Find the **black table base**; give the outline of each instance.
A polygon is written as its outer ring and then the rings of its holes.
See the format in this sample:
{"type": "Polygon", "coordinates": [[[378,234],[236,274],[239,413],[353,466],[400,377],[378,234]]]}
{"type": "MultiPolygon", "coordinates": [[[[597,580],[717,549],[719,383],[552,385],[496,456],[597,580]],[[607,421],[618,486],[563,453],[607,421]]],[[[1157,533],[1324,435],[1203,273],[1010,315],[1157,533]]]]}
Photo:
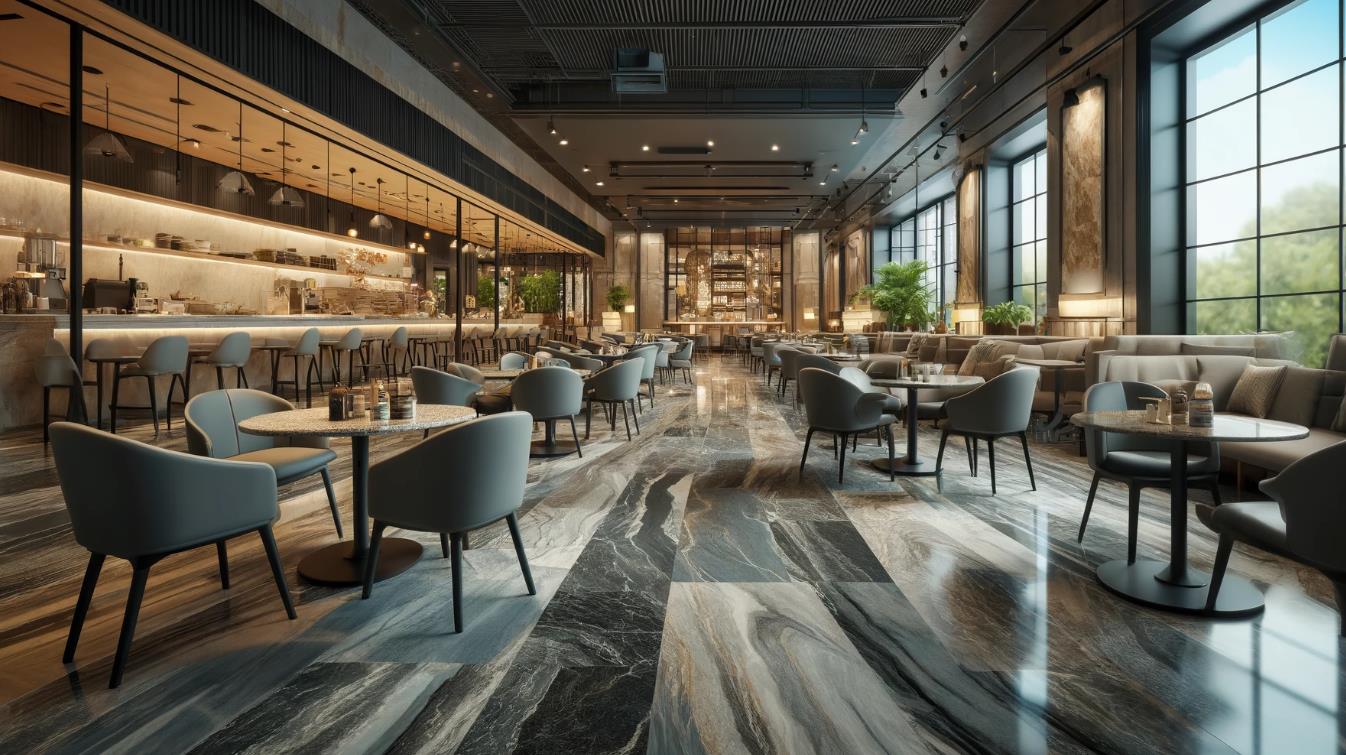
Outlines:
{"type": "Polygon", "coordinates": [[[1237,575],[1227,573],[1222,583],[1216,605],[1213,610],[1206,610],[1208,574],[1189,568],[1185,570],[1181,581],[1189,584],[1179,585],[1168,581],[1171,567],[1169,563],[1150,560],[1138,560],[1130,566],[1124,558],[1101,564],[1097,570],[1097,577],[1105,588],[1133,602],[1150,607],[1175,612],[1215,617],[1242,618],[1258,614],[1264,610],[1263,596],[1255,586],[1237,575]]]}
{"type": "Polygon", "coordinates": [[[933,476],[938,474],[935,463],[930,461],[918,460],[914,463],[908,461],[904,458],[898,458],[891,465],[885,457],[870,462],[875,469],[884,473],[890,473],[909,476],[933,476]]]}
{"type": "Polygon", "coordinates": [[[531,442],[530,447],[530,458],[552,458],[565,456],[577,452],[579,448],[577,442],[557,440],[555,431],[556,419],[544,420],[545,436],[544,440],[531,442]]]}
{"type": "MultiPolygon", "coordinates": [[[[363,555],[357,557],[355,543],[343,542],[324,547],[305,556],[299,563],[298,572],[306,581],[317,585],[339,587],[363,584],[365,561],[363,555]]],[[[419,560],[423,550],[422,544],[410,539],[385,537],[381,542],[375,580],[382,580],[405,572],[419,560]]]]}

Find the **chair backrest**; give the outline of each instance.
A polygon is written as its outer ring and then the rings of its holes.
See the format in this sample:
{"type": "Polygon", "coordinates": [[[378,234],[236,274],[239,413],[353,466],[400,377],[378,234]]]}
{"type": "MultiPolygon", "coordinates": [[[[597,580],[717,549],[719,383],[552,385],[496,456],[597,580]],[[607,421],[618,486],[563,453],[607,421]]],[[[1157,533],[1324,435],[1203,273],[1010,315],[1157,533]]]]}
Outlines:
{"type": "Polygon", "coordinates": [[[283,444],[276,437],[255,435],[239,431],[237,426],[242,421],[263,414],[292,410],[294,406],[289,401],[265,392],[249,389],[224,389],[201,393],[189,400],[184,410],[189,451],[193,454],[215,458],[226,458],[283,444]]]}
{"type": "Polygon", "coordinates": [[[342,336],[336,347],[341,350],[354,350],[361,346],[363,335],[360,328],[351,328],[342,336]]]}
{"type": "Polygon", "coordinates": [[[45,354],[37,359],[34,364],[34,370],[36,381],[40,386],[48,388],[62,386],[78,389],[82,387],[83,378],[78,368],[71,357],[63,352],[55,354],[45,354]]]}
{"type": "Polygon", "coordinates": [[[91,340],[85,347],[85,359],[95,359],[110,356],[114,356],[125,351],[125,347],[120,347],[115,340],[103,338],[91,340]]]}
{"type": "Polygon", "coordinates": [[[842,367],[837,374],[853,384],[864,392],[877,392],[877,390],[873,385],[870,376],[863,371],[855,367],[842,367]]]}
{"type": "Polygon", "coordinates": [[[124,558],[170,553],[264,526],[278,517],[275,473],[269,465],[202,458],[152,446],[78,424],[58,422],[50,428],[55,463],[76,541],[92,552],[124,558]]]}
{"type": "Polygon", "coordinates": [[[474,396],[482,389],[482,385],[457,375],[424,366],[412,366],[411,377],[414,391],[418,402],[426,404],[469,406],[474,396]]]}
{"type": "Polygon", "coordinates": [[[640,390],[640,384],[645,372],[647,360],[642,358],[620,361],[594,374],[585,384],[593,390],[593,398],[602,401],[624,401],[636,398],[640,390]]]}
{"type": "Polygon", "coordinates": [[[1006,434],[1025,431],[1028,426],[1040,373],[1037,367],[1020,367],[1002,373],[968,392],[948,399],[945,403],[949,429],[992,435],[1006,434]]]}
{"type": "Polygon", "coordinates": [[[510,391],[510,397],[515,408],[528,413],[537,419],[564,417],[578,414],[582,406],[583,380],[570,366],[560,367],[548,366],[524,372],[513,381],[510,391]]]}
{"type": "Polygon", "coordinates": [[[313,356],[317,355],[321,339],[320,332],[316,327],[312,327],[305,330],[291,350],[294,354],[308,356],[313,356]]]}
{"type": "Polygon", "coordinates": [[[404,326],[400,326],[393,331],[389,338],[388,343],[391,348],[404,350],[408,347],[409,339],[408,329],[404,326]]]}
{"type": "Polygon", "coordinates": [[[530,359],[529,355],[523,354],[516,352],[510,352],[501,356],[499,362],[499,368],[503,370],[525,369],[528,366],[530,359]]]}
{"type": "Polygon", "coordinates": [[[799,367],[798,360],[805,352],[797,349],[786,349],[779,353],[781,364],[782,372],[785,378],[790,379],[796,379],[799,367]]]}
{"type": "Polygon", "coordinates": [[[526,483],[533,419],[523,411],[512,411],[471,420],[432,435],[411,448],[372,465],[369,472],[370,514],[377,520],[413,530],[435,532],[459,532],[492,523],[517,510],[522,505],[526,483]],[[453,480],[453,495],[446,498],[444,480],[453,480]]]}
{"type": "MultiPolygon", "coordinates": [[[[1105,382],[1090,386],[1085,392],[1083,406],[1084,412],[1121,411],[1145,409],[1144,398],[1163,398],[1167,394],[1156,385],[1142,382],[1105,382]]],[[[1085,429],[1085,439],[1088,462],[1092,468],[1099,468],[1108,453],[1116,451],[1167,451],[1172,447],[1168,441],[1134,434],[1105,432],[1097,429],[1085,429]]]]}
{"type": "Polygon", "coordinates": [[[682,345],[670,358],[684,361],[691,360],[695,344],[695,342],[691,340],[687,340],[682,345]]]}
{"type": "Polygon", "coordinates": [[[837,374],[817,368],[804,368],[799,371],[797,380],[804,403],[809,426],[813,428],[838,432],[856,432],[871,429],[876,426],[882,413],[880,403],[863,399],[865,392],[851,382],[837,374]]]}
{"type": "Polygon", "coordinates": [[[66,347],[54,338],[47,340],[44,346],[43,356],[57,356],[68,353],[66,347]]]}
{"type": "Polygon", "coordinates": [[[818,354],[808,353],[800,353],[792,358],[796,363],[796,368],[795,377],[797,377],[799,371],[806,368],[815,368],[830,372],[834,374],[840,374],[841,370],[841,366],[835,361],[818,354]]]}
{"type": "Polygon", "coordinates": [[[243,365],[247,362],[251,354],[251,335],[243,331],[229,333],[222,339],[208,358],[210,362],[220,365],[229,366],[243,365]]]}
{"type": "Polygon", "coordinates": [[[138,361],[139,366],[146,372],[152,374],[166,374],[184,372],[187,365],[189,353],[189,344],[185,336],[163,336],[153,340],[138,361]]]}
{"type": "Polygon", "coordinates": [[[581,356],[570,360],[569,366],[575,369],[586,369],[595,372],[604,368],[607,364],[601,360],[581,356]]]}
{"type": "Polygon", "coordinates": [[[627,353],[625,361],[633,361],[638,357],[642,363],[641,380],[648,380],[653,378],[658,361],[658,350],[656,346],[650,345],[631,348],[627,353]]]}
{"type": "Polygon", "coordinates": [[[446,372],[477,384],[484,387],[485,381],[483,373],[476,367],[462,363],[454,362],[447,365],[446,372]]]}
{"type": "Polygon", "coordinates": [[[1346,442],[1340,442],[1296,460],[1275,476],[1260,483],[1260,489],[1279,504],[1286,524],[1287,547],[1291,554],[1326,570],[1346,573],[1346,548],[1342,548],[1342,535],[1346,530],[1346,507],[1340,506],[1340,483],[1346,462],[1346,442]]]}

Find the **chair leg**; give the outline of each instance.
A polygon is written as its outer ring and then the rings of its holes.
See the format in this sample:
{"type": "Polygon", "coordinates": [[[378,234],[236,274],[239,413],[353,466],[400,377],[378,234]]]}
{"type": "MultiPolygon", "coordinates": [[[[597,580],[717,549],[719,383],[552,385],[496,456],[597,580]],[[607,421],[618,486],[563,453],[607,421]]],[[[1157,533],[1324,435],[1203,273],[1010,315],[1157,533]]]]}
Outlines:
{"type": "Polygon", "coordinates": [[[249,388],[250,386],[247,379],[245,369],[246,365],[240,365],[235,369],[237,370],[236,377],[236,386],[242,388],[249,388]]]}
{"type": "Polygon", "coordinates": [[[115,655],[109,685],[110,690],[119,687],[129,654],[152,561],[134,561],[133,566],[133,575],[115,655]]]}
{"type": "Polygon", "coordinates": [[[884,434],[886,435],[888,455],[888,459],[890,471],[890,482],[895,482],[895,451],[893,433],[891,424],[884,427],[884,434]]]}
{"type": "Polygon", "coordinates": [[[507,515],[506,519],[529,594],[536,595],[536,591],[518,525],[515,512],[507,515]]]}
{"type": "Polygon", "coordinates": [[[225,386],[224,385],[224,380],[223,367],[218,365],[215,368],[217,379],[217,386],[219,390],[223,390],[225,386]]]}
{"type": "Polygon", "coordinates": [[[844,474],[847,436],[843,432],[840,437],[839,450],[838,479],[839,485],[844,483],[844,474]]]}
{"type": "Polygon", "coordinates": [[[993,496],[997,494],[995,465],[994,444],[994,437],[987,437],[988,457],[988,461],[990,469],[991,483],[992,492],[993,496]]]}
{"type": "Polygon", "coordinates": [[[1033,468],[1027,440],[1026,436],[1026,432],[1020,432],[1019,435],[1030,480],[1031,489],[1035,491],[1036,487],[1033,468]]]}
{"type": "Polygon", "coordinates": [[[339,510],[332,486],[328,468],[324,466],[320,470],[333,520],[339,539],[344,539],[343,528],[340,517],[339,510]]]}
{"type": "Polygon", "coordinates": [[[807,459],[812,437],[815,431],[814,427],[809,427],[806,434],[806,438],[800,465],[799,470],[799,474],[801,478],[804,470],[807,459]]]}
{"type": "Polygon", "coordinates": [[[1214,610],[1218,598],[1218,594],[1223,581],[1234,542],[1233,537],[1227,534],[1221,533],[1217,548],[1217,552],[1211,574],[1211,578],[1205,608],[1208,611],[1214,610]]]}
{"type": "Polygon", "coordinates": [[[632,406],[632,413],[631,415],[634,426],[635,426],[636,434],[639,435],[641,431],[640,430],[638,418],[638,414],[635,410],[634,404],[635,404],[634,400],[628,401],[632,406]]]}
{"type": "Polygon", "coordinates": [[[580,440],[577,432],[577,428],[574,416],[573,415],[568,418],[572,429],[572,433],[576,446],[577,454],[580,459],[583,455],[580,440]]]}
{"type": "Polygon", "coordinates": [[[590,438],[593,413],[593,401],[591,398],[586,404],[586,428],[585,441],[590,438]]]}
{"type": "Polygon", "coordinates": [[[450,554],[449,551],[449,534],[446,532],[440,532],[440,541],[442,558],[448,558],[450,554]]]}
{"type": "Polygon", "coordinates": [[[1101,477],[1099,473],[1095,471],[1090,487],[1076,542],[1082,542],[1101,477]]]}
{"type": "Polygon", "coordinates": [[[950,434],[946,426],[941,432],[941,436],[936,461],[936,473],[937,479],[942,469],[942,462],[944,455],[948,438],[950,434]]]}
{"type": "Polygon", "coordinates": [[[1210,481],[1210,491],[1212,495],[1214,505],[1217,507],[1223,505],[1219,482],[1218,475],[1210,481]]]}
{"type": "Polygon", "coordinates": [[[362,592],[362,600],[370,597],[378,560],[381,542],[386,525],[380,521],[374,521],[364,567],[364,578],[362,592]]]}
{"type": "Polygon", "coordinates": [[[82,629],[105,558],[103,554],[91,553],[75,609],[67,641],[63,655],[63,663],[69,663],[73,662],[74,657],[82,629]]]}
{"type": "Polygon", "coordinates": [[[222,589],[226,590],[230,588],[228,556],[226,542],[222,540],[216,543],[218,566],[220,580],[222,589]]]}
{"type": "Polygon", "coordinates": [[[257,530],[263,543],[277,588],[288,618],[293,621],[297,617],[284,575],[283,567],[271,526],[267,525],[257,530]]]}
{"type": "Polygon", "coordinates": [[[1128,564],[1134,564],[1136,557],[1138,530],[1140,487],[1132,482],[1129,486],[1128,519],[1128,564]]]}
{"type": "Polygon", "coordinates": [[[157,402],[155,377],[151,376],[146,377],[149,396],[150,411],[152,418],[155,436],[159,436],[159,422],[157,412],[157,402]]]}
{"type": "Polygon", "coordinates": [[[50,387],[44,386],[42,390],[42,414],[43,436],[43,443],[44,447],[49,444],[50,400],[50,387]]]}
{"type": "Polygon", "coordinates": [[[111,398],[110,407],[110,429],[113,434],[117,434],[117,416],[119,401],[119,389],[121,377],[119,369],[114,367],[114,373],[111,398]]]}
{"type": "Polygon", "coordinates": [[[623,418],[629,442],[632,438],[626,403],[625,405],[624,401],[621,405],[623,412],[623,418]]]}
{"type": "Polygon", "coordinates": [[[463,628],[462,609],[462,536],[458,533],[451,533],[452,580],[452,603],[454,627],[454,633],[461,633],[463,628]]]}

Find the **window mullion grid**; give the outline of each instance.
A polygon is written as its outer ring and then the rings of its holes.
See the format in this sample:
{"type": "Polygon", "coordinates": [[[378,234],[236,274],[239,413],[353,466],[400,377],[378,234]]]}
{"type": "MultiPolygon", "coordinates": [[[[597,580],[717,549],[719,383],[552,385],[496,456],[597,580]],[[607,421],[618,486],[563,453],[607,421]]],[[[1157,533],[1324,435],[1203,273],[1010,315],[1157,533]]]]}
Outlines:
{"type": "Polygon", "coordinates": [[[1254,332],[1262,331],[1262,282],[1261,277],[1262,237],[1262,146],[1261,142],[1262,128],[1262,79],[1261,52],[1262,20],[1258,19],[1254,27],[1255,45],[1254,49],[1255,83],[1256,96],[1255,111],[1256,198],[1255,203],[1255,267],[1254,332]]]}

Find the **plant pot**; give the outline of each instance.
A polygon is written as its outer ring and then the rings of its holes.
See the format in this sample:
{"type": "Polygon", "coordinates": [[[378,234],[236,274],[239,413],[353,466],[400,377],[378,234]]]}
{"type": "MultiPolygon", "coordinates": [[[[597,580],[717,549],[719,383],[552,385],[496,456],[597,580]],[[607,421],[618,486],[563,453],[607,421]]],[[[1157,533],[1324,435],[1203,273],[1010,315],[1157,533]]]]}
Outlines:
{"type": "Polygon", "coordinates": [[[1037,333],[1036,327],[1031,323],[1029,324],[1023,324],[1018,327],[1017,335],[1029,336],[1036,335],[1037,333]]]}
{"type": "Polygon", "coordinates": [[[984,323],[984,333],[987,335],[1009,335],[1014,332],[1011,326],[999,324],[984,323]]]}

